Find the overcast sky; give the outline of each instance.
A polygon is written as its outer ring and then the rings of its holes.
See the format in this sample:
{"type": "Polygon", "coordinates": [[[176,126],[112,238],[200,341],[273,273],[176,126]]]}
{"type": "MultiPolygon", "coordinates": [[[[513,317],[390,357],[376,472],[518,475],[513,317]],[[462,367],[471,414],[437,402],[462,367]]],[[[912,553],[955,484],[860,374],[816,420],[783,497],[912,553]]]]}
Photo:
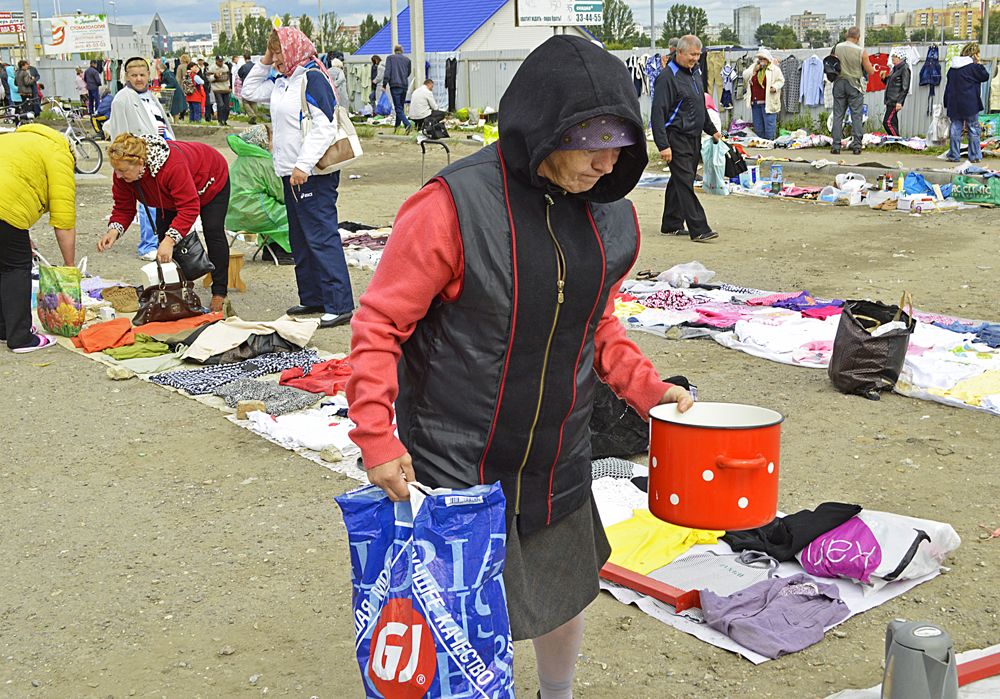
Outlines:
{"type": "MultiPolygon", "coordinates": [[[[62,14],[71,14],[78,9],[86,13],[105,13],[112,17],[116,9],[119,22],[147,27],[152,18],[149,0],[119,0],[116,8],[107,0],[44,0],[33,0],[33,9],[45,17],[52,16],[55,2],[60,2],[62,14]]],[[[760,0],[756,2],[728,2],[721,0],[702,0],[694,3],[707,10],[710,23],[732,23],[733,9],[746,4],[755,4],[761,8],[764,22],[778,20],[806,9],[821,12],[834,5],[826,0],[760,0]]],[[[172,0],[160,4],[159,12],[169,30],[209,32],[211,21],[218,20],[218,3],[211,0],[172,0]]],[[[326,0],[323,4],[324,11],[336,11],[349,24],[357,24],[369,11],[380,18],[389,14],[389,0],[326,0]]],[[[281,0],[281,13],[290,12],[295,15],[317,13],[317,3],[313,0],[281,0]]],[[[649,25],[649,0],[629,0],[637,20],[644,25],[649,25]]],[[[930,5],[939,6],[942,0],[900,0],[901,9],[906,10],[930,5]]],[[[657,23],[661,23],[672,2],[655,0],[657,23]]],[[[0,10],[22,10],[22,3],[15,0],[0,0],[0,10]]],[[[838,16],[854,9],[856,3],[846,0],[836,3],[838,16]]],[[[885,5],[885,0],[868,0],[869,11],[881,11],[885,5]]],[[[263,5],[273,14],[279,6],[277,2],[265,1],[263,5]]],[[[889,0],[889,11],[895,10],[895,0],[889,0]]],[[[404,8],[407,0],[399,0],[399,7],[404,8]]]]}

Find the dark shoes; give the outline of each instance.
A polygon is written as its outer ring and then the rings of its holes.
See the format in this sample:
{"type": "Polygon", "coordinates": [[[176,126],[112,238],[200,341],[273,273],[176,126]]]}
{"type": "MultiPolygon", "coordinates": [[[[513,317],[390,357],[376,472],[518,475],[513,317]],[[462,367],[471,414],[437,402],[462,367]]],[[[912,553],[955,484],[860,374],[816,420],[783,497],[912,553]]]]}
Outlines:
{"type": "Polygon", "coordinates": [[[688,231],[681,229],[674,230],[662,231],[660,232],[664,235],[673,236],[681,236],[688,235],[688,231]]]}
{"type": "Polygon", "coordinates": [[[353,315],[353,311],[348,311],[348,312],[340,314],[328,320],[321,320],[319,327],[322,328],[330,328],[349,323],[353,315]]]}
{"type": "Polygon", "coordinates": [[[715,230],[711,230],[698,234],[691,234],[691,238],[692,242],[707,242],[714,239],[718,238],[719,234],[715,230]]]}
{"type": "Polygon", "coordinates": [[[311,314],[324,313],[325,309],[321,306],[310,306],[296,305],[286,310],[286,313],[291,316],[298,315],[306,315],[311,314]]]}
{"type": "Polygon", "coordinates": [[[841,153],[841,149],[839,148],[831,148],[830,153],[835,155],[839,155],[841,153]]]}
{"type": "Polygon", "coordinates": [[[861,146],[856,146],[852,147],[852,153],[855,155],[860,155],[862,151],[862,150],[861,146]]]}

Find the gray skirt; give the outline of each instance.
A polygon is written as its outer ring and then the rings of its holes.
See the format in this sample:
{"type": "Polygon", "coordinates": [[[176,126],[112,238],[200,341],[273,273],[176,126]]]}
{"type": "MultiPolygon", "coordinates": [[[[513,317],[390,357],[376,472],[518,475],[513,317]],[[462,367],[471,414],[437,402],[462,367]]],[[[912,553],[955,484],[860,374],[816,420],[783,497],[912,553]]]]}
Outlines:
{"type": "Polygon", "coordinates": [[[505,567],[503,575],[512,635],[514,641],[537,638],[557,628],[579,614],[597,597],[599,590],[598,573],[612,553],[592,495],[588,503],[552,525],[527,535],[519,535],[514,526],[508,534],[505,567]]]}

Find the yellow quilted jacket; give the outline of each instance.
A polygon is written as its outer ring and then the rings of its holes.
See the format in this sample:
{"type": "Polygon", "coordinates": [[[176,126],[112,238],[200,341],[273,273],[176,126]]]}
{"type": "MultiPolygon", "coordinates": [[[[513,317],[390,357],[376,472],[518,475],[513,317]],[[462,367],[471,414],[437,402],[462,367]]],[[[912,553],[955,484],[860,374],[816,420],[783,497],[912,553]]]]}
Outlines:
{"type": "Polygon", "coordinates": [[[64,229],[76,228],[74,161],[67,143],[62,133],[41,124],[30,124],[21,127],[12,133],[0,134],[0,208],[0,218],[15,228],[28,230],[48,210],[53,228],[64,229]]]}

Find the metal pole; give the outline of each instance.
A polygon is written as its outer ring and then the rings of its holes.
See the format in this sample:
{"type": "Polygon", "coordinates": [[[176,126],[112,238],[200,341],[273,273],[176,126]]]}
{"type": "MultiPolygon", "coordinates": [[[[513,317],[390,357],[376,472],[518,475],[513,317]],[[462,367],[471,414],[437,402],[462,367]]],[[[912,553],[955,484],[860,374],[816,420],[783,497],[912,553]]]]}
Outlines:
{"type": "Polygon", "coordinates": [[[866,27],[865,14],[865,0],[857,0],[856,7],[856,19],[857,25],[860,31],[860,36],[859,43],[863,46],[865,42],[866,27]]]}
{"type": "Polygon", "coordinates": [[[651,52],[655,52],[656,47],[655,30],[655,0],[650,0],[650,46],[651,52]]]}
{"type": "Polygon", "coordinates": [[[388,53],[392,53],[396,45],[399,45],[398,20],[397,21],[398,7],[397,0],[390,0],[390,17],[391,39],[391,45],[389,48],[388,53]]]}
{"type": "Polygon", "coordinates": [[[319,42],[319,46],[318,51],[323,51],[327,48],[322,42],[324,30],[323,23],[322,7],[321,0],[317,0],[318,20],[318,33],[317,38],[319,42]]]}
{"type": "Polygon", "coordinates": [[[411,50],[413,62],[413,79],[416,86],[421,85],[426,78],[424,42],[424,23],[423,0],[409,0],[410,16],[411,50]]]}
{"type": "Polygon", "coordinates": [[[34,38],[34,28],[32,25],[32,13],[30,0],[23,0],[23,11],[24,13],[23,22],[25,29],[24,33],[25,39],[25,46],[24,57],[31,65],[35,64],[34,38]]]}
{"type": "Polygon", "coordinates": [[[991,4],[990,0],[985,0],[984,5],[984,10],[982,24],[982,43],[984,46],[989,45],[989,26],[991,10],[991,4]]]}

